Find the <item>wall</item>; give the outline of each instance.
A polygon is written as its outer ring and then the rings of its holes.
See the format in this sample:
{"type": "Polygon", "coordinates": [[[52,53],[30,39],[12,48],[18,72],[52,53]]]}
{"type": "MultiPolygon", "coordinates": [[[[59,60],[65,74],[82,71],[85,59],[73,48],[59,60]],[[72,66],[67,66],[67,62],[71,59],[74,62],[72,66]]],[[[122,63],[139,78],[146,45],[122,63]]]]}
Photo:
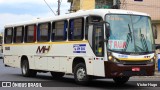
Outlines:
{"type": "Polygon", "coordinates": [[[73,0],[72,10],[75,11],[79,10],[80,8],[80,0],[73,0]]]}
{"type": "Polygon", "coordinates": [[[160,24],[156,24],[157,28],[157,39],[155,39],[155,43],[158,44],[160,44],[160,24]]]}
{"type": "Polygon", "coordinates": [[[80,7],[81,10],[85,10],[94,9],[95,7],[95,0],[79,0],[81,1],[80,4],[81,4],[80,7]]]}
{"type": "Polygon", "coordinates": [[[143,12],[150,14],[152,18],[152,20],[160,20],[160,0],[143,0],[143,2],[139,1],[129,0],[121,0],[121,9],[132,10],[136,11],[143,12]]]}

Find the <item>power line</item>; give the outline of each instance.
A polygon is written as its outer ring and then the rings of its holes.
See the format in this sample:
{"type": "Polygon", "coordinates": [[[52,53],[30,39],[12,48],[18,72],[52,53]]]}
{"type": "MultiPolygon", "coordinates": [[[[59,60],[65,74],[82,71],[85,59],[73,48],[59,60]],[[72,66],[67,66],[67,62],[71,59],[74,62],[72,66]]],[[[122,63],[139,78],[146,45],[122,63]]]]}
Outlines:
{"type": "Polygon", "coordinates": [[[56,16],[56,15],[52,9],[46,1],[44,0],[44,1],[46,4],[50,9],[55,16],[56,16]]]}

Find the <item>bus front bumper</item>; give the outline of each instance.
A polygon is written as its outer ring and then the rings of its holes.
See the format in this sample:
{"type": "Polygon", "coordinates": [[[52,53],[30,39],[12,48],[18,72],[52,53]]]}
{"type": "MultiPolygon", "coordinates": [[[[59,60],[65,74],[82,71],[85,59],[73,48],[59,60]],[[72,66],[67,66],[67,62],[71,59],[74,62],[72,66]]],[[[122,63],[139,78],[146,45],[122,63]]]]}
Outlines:
{"type": "Polygon", "coordinates": [[[127,77],[134,76],[153,76],[155,71],[155,64],[138,65],[127,65],[119,64],[112,62],[106,61],[104,62],[105,70],[105,76],[108,78],[116,77],[129,76],[127,77]],[[139,68],[139,71],[133,71],[133,68],[139,68]]]}

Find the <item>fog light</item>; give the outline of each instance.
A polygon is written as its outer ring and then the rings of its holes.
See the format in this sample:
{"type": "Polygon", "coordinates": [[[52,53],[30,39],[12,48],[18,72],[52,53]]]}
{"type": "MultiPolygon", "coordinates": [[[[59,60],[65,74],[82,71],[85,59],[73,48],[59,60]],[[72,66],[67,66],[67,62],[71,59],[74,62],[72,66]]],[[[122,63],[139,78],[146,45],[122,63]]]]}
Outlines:
{"type": "Polygon", "coordinates": [[[115,58],[114,57],[114,62],[118,63],[119,61],[115,58]]]}
{"type": "Polygon", "coordinates": [[[153,59],[156,60],[156,56],[155,55],[153,59]]]}
{"type": "Polygon", "coordinates": [[[155,59],[153,58],[149,61],[152,63],[156,62],[155,61],[155,59]]]}

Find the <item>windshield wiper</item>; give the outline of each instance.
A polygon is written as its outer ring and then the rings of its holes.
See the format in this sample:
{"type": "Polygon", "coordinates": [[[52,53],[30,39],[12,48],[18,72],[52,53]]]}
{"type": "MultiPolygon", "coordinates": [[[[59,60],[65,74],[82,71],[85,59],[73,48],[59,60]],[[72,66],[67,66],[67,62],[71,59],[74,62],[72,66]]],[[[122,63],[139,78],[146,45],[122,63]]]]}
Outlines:
{"type": "Polygon", "coordinates": [[[131,29],[129,24],[128,23],[129,33],[127,35],[126,46],[124,50],[125,52],[127,48],[130,41],[132,42],[132,34],[131,29]]]}
{"type": "Polygon", "coordinates": [[[143,44],[143,48],[147,51],[148,51],[148,48],[146,40],[144,36],[145,35],[141,33],[141,29],[140,27],[140,31],[141,43],[143,44]]]}
{"type": "Polygon", "coordinates": [[[128,23],[129,33],[128,34],[130,35],[131,41],[132,43],[132,31],[131,33],[130,25],[128,23]]]}

